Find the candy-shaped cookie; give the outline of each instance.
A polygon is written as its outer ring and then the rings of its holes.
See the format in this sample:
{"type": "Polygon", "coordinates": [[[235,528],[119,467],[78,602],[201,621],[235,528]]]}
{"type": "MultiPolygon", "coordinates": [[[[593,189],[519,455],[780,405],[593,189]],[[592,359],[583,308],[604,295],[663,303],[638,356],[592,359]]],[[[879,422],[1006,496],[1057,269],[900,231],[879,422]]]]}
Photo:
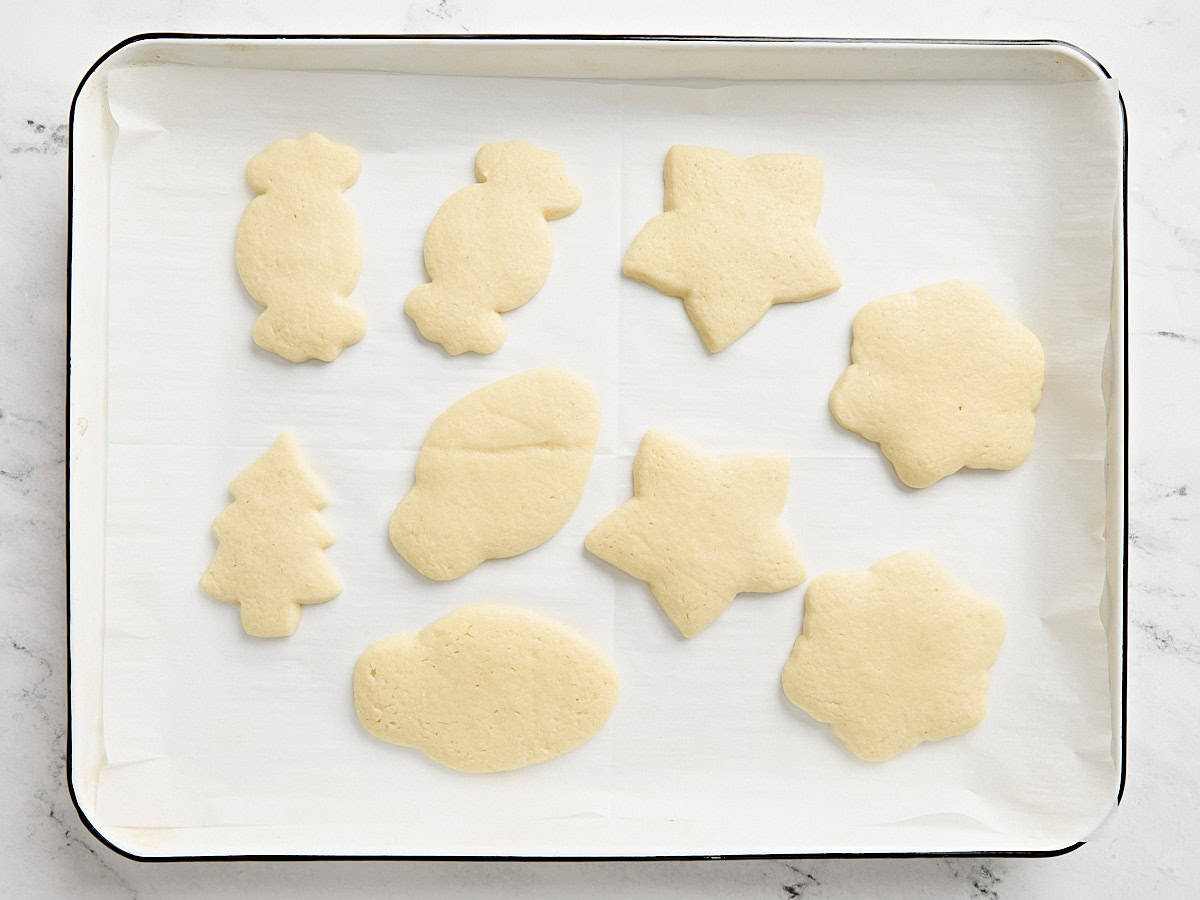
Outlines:
{"type": "Polygon", "coordinates": [[[828,572],[814,578],[805,595],[803,628],[782,671],[782,687],[788,699],[818,721],[831,724],[834,733],[850,751],[867,761],[883,761],[927,741],[935,741],[970,731],[984,719],[990,667],[996,659],[1006,631],[1004,614],[994,603],[952,579],[929,553],[909,550],[884,559],[866,571],[828,572]]]}
{"type": "Polygon", "coordinates": [[[574,374],[556,368],[540,368],[499,380],[458,400],[434,421],[418,456],[413,486],[391,516],[389,535],[393,546],[414,568],[433,580],[451,580],[472,571],[485,560],[519,555],[547,541],[566,522],[580,500],[592,461],[599,430],[600,406],[592,386],[574,374]]]}
{"type": "Polygon", "coordinates": [[[789,463],[786,457],[760,454],[733,454],[715,457],[664,432],[651,430],[643,437],[633,468],[634,497],[598,524],[586,538],[586,547],[592,553],[646,583],[668,617],[685,637],[693,637],[709,626],[741,592],[778,592],[804,582],[805,568],[793,540],[779,519],[788,492],[789,463]]]}
{"type": "Polygon", "coordinates": [[[1007,316],[979,285],[954,279],[875,301],[863,307],[854,318],[850,366],[842,375],[830,394],[830,410],[842,426],[878,444],[902,482],[914,488],[926,487],[962,468],[1011,469],[1025,461],[1031,452],[1044,379],[1044,353],[1036,336],[1021,323],[1007,316]]]}
{"type": "Polygon", "coordinates": [[[837,290],[842,284],[827,248],[814,231],[824,192],[823,166],[817,157],[793,154],[769,154],[744,159],[724,150],[676,145],[668,151],[664,169],[664,212],[650,221],[635,238],[623,261],[623,274],[683,300],[688,317],[711,353],[720,351],[744,335],[774,304],[812,300],[837,290]]]}
{"type": "Polygon", "coordinates": [[[238,272],[247,291],[265,309],[256,322],[252,334],[258,346],[296,363],[314,358],[331,362],[346,347],[360,340],[366,331],[366,314],[347,299],[357,283],[362,263],[361,237],[356,219],[342,193],[356,182],[362,166],[357,151],[313,133],[299,140],[279,140],[251,160],[245,172],[250,185],[258,194],[243,215],[236,234],[235,255],[238,272]]]}
{"type": "Polygon", "coordinates": [[[452,356],[467,352],[490,354],[502,346],[508,331],[499,314],[524,305],[542,288],[550,270],[554,250],[547,221],[564,217],[577,210],[582,198],[578,187],[568,178],[564,163],[559,155],[520,140],[483,145],[476,156],[476,183],[456,192],[438,210],[427,232],[423,258],[430,282],[410,292],[404,308],[425,338],[441,345],[452,356]]]}
{"type": "Polygon", "coordinates": [[[355,708],[362,725],[373,735],[390,743],[417,748],[441,764],[461,771],[479,773],[504,771],[544,762],[568,752],[591,738],[610,716],[618,695],[618,677],[612,664],[600,648],[561,622],[512,605],[480,605],[458,609],[415,633],[397,634],[369,646],[356,663],[353,678],[355,708]]]}
{"type": "Polygon", "coordinates": [[[229,488],[235,502],[221,511],[211,529],[219,544],[211,564],[201,580],[201,587],[215,599],[240,605],[241,623],[248,634],[261,637],[280,637],[292,634],[300,623],[301,605],[326,602],[341,593],[341,580],[323,551],[335,542],[318,513],[328,504],[328,495],[305,460],[291,432],[284,432],[269,450],[239,473],[229,488]]]}

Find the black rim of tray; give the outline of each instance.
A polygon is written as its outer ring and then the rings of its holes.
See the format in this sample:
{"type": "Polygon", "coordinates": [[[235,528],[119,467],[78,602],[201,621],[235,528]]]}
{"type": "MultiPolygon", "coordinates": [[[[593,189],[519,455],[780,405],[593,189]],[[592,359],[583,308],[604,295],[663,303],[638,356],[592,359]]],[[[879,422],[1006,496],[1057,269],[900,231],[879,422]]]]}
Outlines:
{"type": "MultiPolygon", "coordinates": [[[[289,861],[339,860],[346,861],[569,862],[727,860],[971,858],[1045,858],[1066,855],[1087,843],[1083,840],[1054,850],[1008,851],[896,852],[819,852],[673,855],[555,856],[342,854],[260,854],[141,856],[115,845],[85,814],[76,795],[72,762],[73,732],[71,695],[70,484],[71,454],[70,399],[71,367],[71,322],[75,130],[75,112],[80,95],[93,74],[114,54],[135,43],[156,40],[223,40],[286,41],[292,40],[507,41],[796,43],[1025,47],[1054,46],[1070,50],[1092,64],[1107,80],[1112,78],[1106,67],[1088,52],[1069,42],[1053,39],[868,38],[797,36],[562,34],[233,34],[152,32],[133,35],[110,48],[87,69],[72,98],[68,122],[65,406],[66,476],[64,485],[67,650],[66,669],[67,686],[66,779],[71,800],[82,823],[99,842],[117,854],[138,862],[289,861]]],[[[1126,782],[1127,727],[1127,675],[1129,483],[1128,254],[1128,123],[1124,97],[1118,92],[1122,134],[1121,195],[1122,320],[1125,337],[1122,348],[1123,448],[1122,492],[1124,497],[1121,552],[1120,739],[1119,779],[1116,804],[1122,803],[1126,782]]]]}

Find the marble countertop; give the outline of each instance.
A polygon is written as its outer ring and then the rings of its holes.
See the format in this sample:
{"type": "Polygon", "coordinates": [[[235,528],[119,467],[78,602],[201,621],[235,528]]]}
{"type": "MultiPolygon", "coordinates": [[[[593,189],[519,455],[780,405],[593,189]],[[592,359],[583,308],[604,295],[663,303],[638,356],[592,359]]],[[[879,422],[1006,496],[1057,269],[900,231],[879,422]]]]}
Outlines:
{"type": "Polygon", "coordinates": [[[1188,896],[1200,878],[1200,769],[1195,765],[1200,677],[1200,510],[1200,428],[1193,385],[1200,384],[1200,220],[1195,181],[1200,154],[1200,73],[1192,63],[1200,36],[1200,15],[1185,0],[1134,0],[1120,5],[1067,0],[994,5],[984,0],[926,9],[871,0],[850,13],[837,4],[788,9],[787,4],[714,0],[653,4],[614,1],[592,6],[529,0],[492,4],[470,0],[429,0],[392,4],[269,0],[223,10],[221,4],[122,0],[101,4],[71,2],[3,5],[0,16],[0,259],[5,285],[0,307],[0,576],[7,613],[0,629],[0,753],[6,764],[0,780],[0,870],[9,896],[210,896],[226,891],[255,896],[370,896],[399,888],[419,896],[526,896],[533,892],[602,898],[621,892],[694,897],[1005,897],[1188,896]],[[210,32],[596,32],[776,34],[1064,39],[1091,51],[1118,79],[1128,107],[1130,128],[1131,464],[1128,774],[1124,802],[1080,850],[1056,859],[798,860],[619,863],[232,863],[138,864],[112,853],[89,835],[72,806],[65,783],[64,472],[64,391],[67,111],[76,83],[93,60],[130,33],[164,30],[210,32]]]}

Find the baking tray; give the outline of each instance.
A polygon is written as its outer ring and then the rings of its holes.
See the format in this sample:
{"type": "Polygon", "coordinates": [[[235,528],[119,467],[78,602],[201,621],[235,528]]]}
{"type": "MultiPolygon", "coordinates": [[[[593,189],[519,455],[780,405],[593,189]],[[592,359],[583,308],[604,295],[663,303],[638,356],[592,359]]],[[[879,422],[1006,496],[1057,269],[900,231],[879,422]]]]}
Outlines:
{"type": "MultiPolygon", "coordinates": [[[[915,849],[918,839],[862,849],[784,844],[755,852],[723,852],[721,845],[682,849],[679,840],[647,841],[642,848],[617,852],[577,846],[554,853],[517,847],[512,853],[439,853],[401,833],[387,843],[361,841],[354,825],[301,828],[270,836],[257,827],[181,828],[128,828],[104,821],[95,804],[98,780],[105,765],[101,702],[104,620],[108,380],[108,174],[116,135],[107,105],[107,78],[119,68],[175,65],[290,70],[367,71],[434,75],[669,82],[681,79],[769,81],[1024,82],[1061,84],[1109,79],[1104,67],[1082,50],[1056,40],[990,41],[643,36],[392,36],[147,34],[129,38],[92,65],[75,94],[70,115],[68,277],[68,561],[68,782],[80,817],[97,838],[119,853],[139,860],[349,858],[497,859],[609,859],[978,855],[1052,856],[1077,848],[1086,834],[1064,843],[1013,848],[1012,841],[915,849]]],[[[1118,207],[1114,210],[1111,325],[1105,368],[1108,432],[1106,463],[1106,588],[1100,611],[1107,635],[1115,804],[1123,791],[1125,772],[1126,585],[1125,558],[1127,527],[1126,172],[1122,162],[1118,207]]],[[[1122,159],[1126,137],[1121,103],[1122,159]]]]}

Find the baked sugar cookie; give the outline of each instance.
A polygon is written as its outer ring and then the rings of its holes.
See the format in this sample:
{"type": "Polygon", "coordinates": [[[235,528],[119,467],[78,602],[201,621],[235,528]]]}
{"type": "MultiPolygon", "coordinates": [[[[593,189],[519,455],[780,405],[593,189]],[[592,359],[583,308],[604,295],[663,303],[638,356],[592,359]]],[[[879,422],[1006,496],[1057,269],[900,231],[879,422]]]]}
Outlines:
{"type": "Polygon", "coordinates": [[[242,624],[248,634],[260,637],[280,637],[292,634],[300,623],[301,605],[326,602],[341,593],[341,580],[323,551],[335,542],[318,513],[328,502],[328,496],[304,458],[291,432],[284,432],[268,451],[242,471],[229,486],[235,502],[221,511],[211,528],[220,545],[200,586],[216,600],[239,604],[242,624]]]}
{"type": "Polygon", "coordinates": [[[451,580],[472,571],[484,560],[518,555],[548,541],[567,520],[582,496],[599,432],[600,409],[597,397],[588,382],[562,369],[540,368],[499,380],[458,400],[434,421],[417,460],[413,487],[392,515],[388,532],[393,546],[414,568],[433,580],[451,580]]]}
{"type": "Polygon", "coordinates": [[[238,226],[235,247],[236,264],[242,282],[254,300],[266,308],[254,325],[253,338],[260,347],[296,363],[315,358],[331,362],[346,347],[360,340],[366,331],[366,315],[347,299],[356,285],[362,264],[361,237],[356,219],[342,193],[356,182],[362,166],[357,151],[313,133],[299,140],[280,140],[253,158],[246,168],[247,179],[258,195],[249,205],[238,226]]]}
{"type": "Polygon", "coordinates": [[[523,306],[541,289],[550,271],[553,247],[547,221],[564,217],[575,211],[581,202],[580,190],[568,177],[561,156],[522,140],[483,145],[476,156],[476,183],[454,193],[437,212],[425,238],[424,259],[430,283],[417,288],[406,298],[405,309],[425,338],[441,345],[453,356],[469,351],[488,355],[501,347],[508,332],[499,314],[523,306]]]}
{"type": "Polygon", "coordinates": [[[417,748],[441,764],[469,773],[501,772],[547,761],[578,747],[594,735],[609,718],[618,696],[618,677],[611,662],[599,648],[569,627],[548,617],[509,605],[480,605],[460,609],[433,622],[419,632],[392,636],[370,646],[359,658],[352,676],[357,717],[372,735],[395,744],[417,748]]]}
{"type": "Polygon", "coordinates": [[[745,159],[723,150],[675,145],[668,152],[664,169],[664,212],[650,221],[635,238],[624,259],[623,273],[668,295],[682,298],[687,314],[710,352],[718,352],[733,343],[755,325],[773,304],[812,300],[837,290],[842,283],[827,249],[815,232],[824,190],[822,163],[817,157],[792,154],[768,154],[745,159]]]}
{"type": "Polygon", "coordinates": [[[644,436],[634,463],[634,497],[592,529],[586,540],[587,550],[647,584],[666,614],[685,637],[692,637],[711,625],[740,592],[776,592],[799,585],[805,578],[805,570],[792,538],[779,520],[788,491],[789,463],[784,456],[741,454],[714,457],[661,431],[650,431],[644,436]]]}
{"type": "Polygon", "coordinates": [[[1025,461],[1032,451],[1036,414],[1044,384],[1044,354],[1036,335],[997,306],[982,288],[967,281],[952,280],[884,298],[864,306],[854,318],[850,366],[842,375],[830,395],[831,413],[841,425],[878,444],[901,480],[912,488],[926,487],[962,468],[1011,469],[1025,461]]]}
{"type": "Polygon", "coordinates": [[[835,734],[850,751],[865,760],[882,762],[923,742],[940,740],[972,730],[984,719],[990,667],[996,659],[1006,631],[1004,615],[992,602],[953,580],[929,553],[907,551],[884,559],[865,571],[829,572],[814,578],[806,593],[803,628],[784,667],[781,682],[787,698],[818,721],[831,724],[835,734]]]}

